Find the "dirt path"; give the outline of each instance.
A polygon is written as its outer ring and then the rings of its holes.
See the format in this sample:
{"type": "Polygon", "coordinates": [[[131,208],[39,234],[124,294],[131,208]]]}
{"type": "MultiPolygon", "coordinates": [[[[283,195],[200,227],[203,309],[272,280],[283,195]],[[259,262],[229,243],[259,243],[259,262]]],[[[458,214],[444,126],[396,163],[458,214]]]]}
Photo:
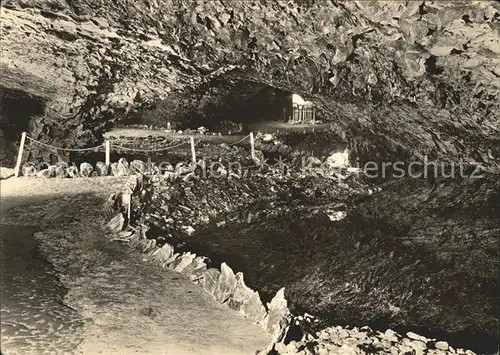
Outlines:
{"type": "MultiPolygon", "coordinates": [[[[36,235],[42,252],[54,266],[60,279],[68,291],[64,298],[64,303],[74,309],[84,321],[84,325],[77,337],[82,340],[73,353],[80,354],[163,354],[181,355],[218,354],[222,355],[253,354],[267,345],[268,335],[258,326],[252,324],[237,313],[217,303],[199,287],[181,275],[142,261],[139,254],[135,254],[125,245],[107,240],[102,225],[105,220],[101,206],[105,196],[124,181],[116,178],[96,178],[70,180],[12,179],[1,181],[2,224],[14,225],[37,225],[44,231],[36,235]]],[[[43,354],[43,345],[38,344],[32,348],[31,354],[43,354]]],[[[1,350],[6,355],[17,352],[8,352],[1,350]]]]}
{"type": "Polygon", "coordinates": [[[226,143],[230,144],[240,140],[246,136],[246,134],[222,135],[221,136],[208,134],[207,135],[197,134],[190,135],[173,132],[139,128],[115,128],[104,134],[104,138],[123,138],[121,137],[132,138],[159,137],[164,137],[171,140],[183,139],[188,140],[190,136],[195,137],[195,140],[215,144],[226,143]]]}
{"type": "MultiPolygon", "coordinates": [[[[261,122],[257,123],[244,124],[245,132],[250,131],[266,133],[287,132],[322,131],[332,129],[332,123],[325,123],[313,125],[307,124],[292,124],[281,122],[261,122]]],[[[114,138],[126,137],[133,138],[156,137],[165,137],[169,139],[188,139],[189,135],[183,134],[179,134],[175,132],[141,128],[115,128],[102,135],[106,138],[116,137],[114,138]]],[[[216,144],[223,143],[233,143],[243,138],[247,133],[240,133],[242,134],[224,135],[221,136],[208,134],[204,135],[194,134],[195,139],[198,141],[208,142],[216,144]]]]}

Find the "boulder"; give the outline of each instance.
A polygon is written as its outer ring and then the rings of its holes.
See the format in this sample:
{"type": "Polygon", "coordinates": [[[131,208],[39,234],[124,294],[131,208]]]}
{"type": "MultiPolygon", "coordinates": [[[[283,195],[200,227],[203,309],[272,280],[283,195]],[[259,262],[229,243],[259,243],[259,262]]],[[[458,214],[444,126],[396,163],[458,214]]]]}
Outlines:
{"type": "Polygon", "coordinates": [[[66,178],[68,177],[68,173],[66,168],[65,167],[60,165],[61,166],[57,166],[56,169],[55,174],[56,178],[66,178]]]}
{"type": "Polygon", "coordinates": [[[37,171],[35,167],[36,166],[30,165],[24,165],[22,169],[22,175],[26,177],[34,177],[37,175],[37,171]]]}
{"type": "Polygon", "coordinates": [[[233,271],[226,263],[222,263],[221,268],[221,274],[219,278],[218,283],[214,295],[216,299],[221,303],[223,303],[227,301],[234,290],[236,286],[236,279],[235,275],[233,271]]]}
{"type": "Polygon", "coordinates": [[[160,163],[157,168],[158,168],[159,172],[163,174],[166,173],[172,173],[176,170],[175,169],[172,164],[166,161],[160,163]]]}
{"type": "Polygon", "coordinates": [[[181,272],[186,275],[190,280],[195,281],[196,281],[202,278],[204,274],[207,270],[206,262],[207,258],[198,256],[181,272]]]}
{"type": "Polygon", "coordinates": [[[233,291],[228,301],[228,306],[232,309],[238,311],[242,310],[244,304],[248,302],[253,295],[254,291],[247,287],[244,281],[243,274],[239,271],[235,276],[236,282],[236,286],[233,291]]]}
{"type": "Polygon", "coordinates": [[[170,268],[171,264],[172,264],[180,257],[180,253],[176,253],[174,254],[162,264],[162,267],[166,267],[170,268]]]}
{"type": "Polygon", "coordinates": [[[170,259],[174,254],[174,248],[170,244],[166,243],[161,247],[159,248],[151,255],[150,260],[156,263],[162,264],[166,261],[170,259]]]}
{"type": "Polygon", "coordinates": [[[203,275],[202,281],[201,282],[204,289],[209,293],[215,296],[215,292],[217,288],[218,283],[221,273],[220,271],[214,268],[209,268],[203,275]]]}
{"type": "Polygon", "coordinates": [[[253,292],[253,293],[249,300],[242,307],[241,311],[245,317],[250,319],[258,323],[263,322],[267,315],[267,312],[262,302],[258,292],[253,292]]]}
{"type": "Polygon", "coordinates": [[[132,174],[144,174],[148,171],[148,167],[146,163],[140,160],[133,160],[130,164],[130,170],[132,174]]]}
{"type": "Polygon", "coordinates": [[[103,162],[99,161],[96,163],[96,167],[95,170],[98,176],[107,176],[109,173],[109,166],[108,166],[103,162]]]}
{"type": "Polygon", "coordinates": [[[76,178],[80,176],[78,168],[75,166],[71,166],[66,169],[67,173],[70,178],[76,178]]]}
{"type": "Polygon", "coordinates": [[[425,337],[412,332],[407,332],[406,336],[410,339],[420,341],[425,343],[429,340],[425,337]]]}
{"type": "Polygon", "coordinates": [[[449,349],[449,344],[445,341],[437,341],[434,346],[435,346],[436,349],[446,351],[449,349]]]}
{"type": "Polygon", "coordinates": [[[0,179],[7,179],[13,176],[14,176],[14,169],[10,168],[0,167],[0,179]]]}
{"type": "Polygon", "coordinates": [[[80,173],[82,177],[90,177],[93,171],[93,169],[92,165],[86,162],[80,164],[80,173]]]}
{"type": "Polygon", "coordinates": [[[68,166],[69,166],[67,162],[63,161],[59,161],[56,163],[56,167],[61,167],[68,168],[68,166]]]}
{"type": "Polygon", "coordinates": [[[344,151],[340,152],[335,152],[328,157],[325,162],[327,167],[333,169],[347,168],[349,165],[349,152],[346,148],[344,151]]]}
{"type": "Polygon", "coordinates": [[[119,213],[109,221],[106,226],[107,229],[114,233],[119,233],[123,228],[125,221],[125,219],[122,213],[119,213]]]}
{"type": "Polygon", "coordinates": [[[418,340],[412,339],[414,340],[408,339],[403,339],[403,345],[409,348],[409,351],[405,352],[407,353],[412,353],[418,355],[423,355],[427,351],[427,347],[425,342],[418,340]]]}
{"type": "Polygon", "coordinates": [[[192,263],[196,257],[196,254],[193,254],[189,252],[186,252],[171,265],[172,269],[177,272],[182,273],[186,267],[192,263]]]}
{"type": "Polygon", "coordinates": [[[50,168],[44,169],[40,171],[36,174],[37,178],[51,178],[55,177],[55,171],[49,167],[50,168]]]}
{"type": "Polygon", "coordinates": [[[306,162],[307,166],[316,167],[318,167],[322,165],[322,161],[319,158],[311,156],[307,158],[306,162]]]}
{"type": "Polygon", "coordinates": [[[262,322],[268,314],[260,298],[259,294],[251,289],[245,284],[243,274],[239,272],[235,275],[236,281],[236,286],[229,298],[228,305],[231,309],[238,311],[248,318],[256,322],[262,322]]]}
{"type": "Polygon", "coordinates": [[[186,174],[192,171],[192,170],[186,163],[182,162],[181,162],[177,164],[175,168],[175,174],[178,176],[186,174]]]}
{"type": "Polygon", "coordinates": [[[130,169],[129,164],[125,158],[120,158],[118,162],[114,163],[111,165],[111,169],[113,176],[119,177],[126,176],[130,175],[130,169]]]}
{"type": "Polygon", "coordinates": [[[380,333],[378,336],[378,338],[391,342],[398,342],[399,340],[399,336],[397,333],[390,329],[387,329],[384,333],[380,333]]]}
{"type": "Polygon", "coordinates": [[[287,305],[287,301],[284,294],[284,287],[277,292],[277,293],[268,305],[268,316],[267,321],[265,325],[266,330],[274,337],[278,338],[277,341],[280,341],[279,337],[280,337],[282,333],[284,328],[289,322],[291,318],[291,315],[287,305]]]}

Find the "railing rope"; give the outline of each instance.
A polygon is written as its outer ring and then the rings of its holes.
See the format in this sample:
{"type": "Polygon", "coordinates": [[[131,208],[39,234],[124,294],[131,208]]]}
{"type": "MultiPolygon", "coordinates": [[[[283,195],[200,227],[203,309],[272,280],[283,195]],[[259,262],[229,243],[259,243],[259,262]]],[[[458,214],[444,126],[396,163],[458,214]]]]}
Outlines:
{"type": "MultiPolygon", "coordinates": [[[[111,164],[110,157],[111,149],[114,148],[117,150],[145,153],[150,153],[166,151],[188,144],[188,142],[185,141],[175,145],[156,149],[141,149],[133,148],[112,144],[108,139],[104,143],[97,146],[85,148],[68,148],[58,147],[45,143],[39,141],[27,135],[25,131],[22,134],[15,170],[15,176],[18,177],[20,173],[21,166],[24,152],[24,148],[26,139],[34,143],[45,147],[51,149],[70,152],[98,151],[104,147],[105,155],[105,163],[108,168],[111,164]]],[[[255,148],[255,141],[253,131],[250,134],[235,142],[230,143],[227,145],[232,146],[242,142],[248,138],[250,139],[251,156],[252,160],[256,161],[255,148]]],[[[195,165],[197,162],[196,158],[195,141],[194,136],[189,136],[189,142],[191,148],[191,155],[192,161],[195,165]]]]}
{"type": "Polygon", "coordinates": [[[69,152],[76,152],[91,151],[95,151],[103,147],[103,143],[97,146],[86,148],[65,148],[53,146],[39,141],[32,138],[28,136],[26,136],[27,139],[39,145],[52,149],[69,152]]]}
{"type": "Polygon", "coordinates": [[[249,135],[251,134],[247,135],[241,139],[235,142],[227,144],[230,146],[232,146],[242,142],[251,136],[249,135]]]}

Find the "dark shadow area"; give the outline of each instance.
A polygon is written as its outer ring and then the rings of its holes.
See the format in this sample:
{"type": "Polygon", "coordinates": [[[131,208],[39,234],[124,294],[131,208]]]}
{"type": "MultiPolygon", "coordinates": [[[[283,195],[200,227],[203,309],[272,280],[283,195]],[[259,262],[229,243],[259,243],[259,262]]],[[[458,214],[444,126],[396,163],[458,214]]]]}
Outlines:
{"type": "Polygon", "coordinates": [[[0,87],[1,102],[0,103],[0,140],[1,144],[0,151],[0,164],[3,166],[13,165],[15,162],[18,142],[23,131],[29,131],[30,126],[30,122],[33,117],[43,115],[45,110],[45,98],[37,97],[20,90],[14,89],[8,89],[0,87]]]}
{"type": "Polygon", "coordinates": [[[145,125],[157,127],[167,127],[167,122],[171,123],[172,127],[178,129],[205,127],[212,131],[226,133],[237,130],[238,125],[251,123],[271,121],[286,121],[291,114],[291,93],[256,82],[230,79],[215,79],[189,92],[175,93],[167,100],[158,102],[147,110],[133,116],[120,125],[145,125]]]}

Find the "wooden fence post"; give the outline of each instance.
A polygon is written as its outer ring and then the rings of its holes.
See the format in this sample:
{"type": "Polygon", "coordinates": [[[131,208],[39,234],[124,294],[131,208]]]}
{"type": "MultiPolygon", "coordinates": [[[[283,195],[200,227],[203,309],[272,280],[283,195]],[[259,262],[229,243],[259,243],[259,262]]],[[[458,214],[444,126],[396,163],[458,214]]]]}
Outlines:
{"type": "Polygon", "coordinates": [[[251,155],[252,160],[255,161],[256,159],[255,152],[255,148],[254,137],[253,132],[250,132],[250,139],[251,155]]]}
{"type": "Polygon", "coordinates": [[[131,198],[131,194],[128,194],[127,199],[127,220],[130,225],[131,214],[131,210],[132,208],[131,203],[132,199],[131,198]]]}
{"type": "Polygon", "coordinates": [[[191,146],[192,160],[193,164],[195,164],[197,163],[195,150],[195,146],[194,137],[191,136],[190,139],[191,146]]]}
{"type": "Polygon", "coordinates": [[[106,140],[105,147],[105,162],[106,166],[110,167],[110,141],[108,140],[106,140]]]}
{"type": "Polygon", "coordinates": [[[15,177],[18,177],[20,171],[22,160],[24,148],[26,136],[26,132],[23,132],[21,138],[21,140],[18,155],[16,164],[15,169],[15,177]]]}

